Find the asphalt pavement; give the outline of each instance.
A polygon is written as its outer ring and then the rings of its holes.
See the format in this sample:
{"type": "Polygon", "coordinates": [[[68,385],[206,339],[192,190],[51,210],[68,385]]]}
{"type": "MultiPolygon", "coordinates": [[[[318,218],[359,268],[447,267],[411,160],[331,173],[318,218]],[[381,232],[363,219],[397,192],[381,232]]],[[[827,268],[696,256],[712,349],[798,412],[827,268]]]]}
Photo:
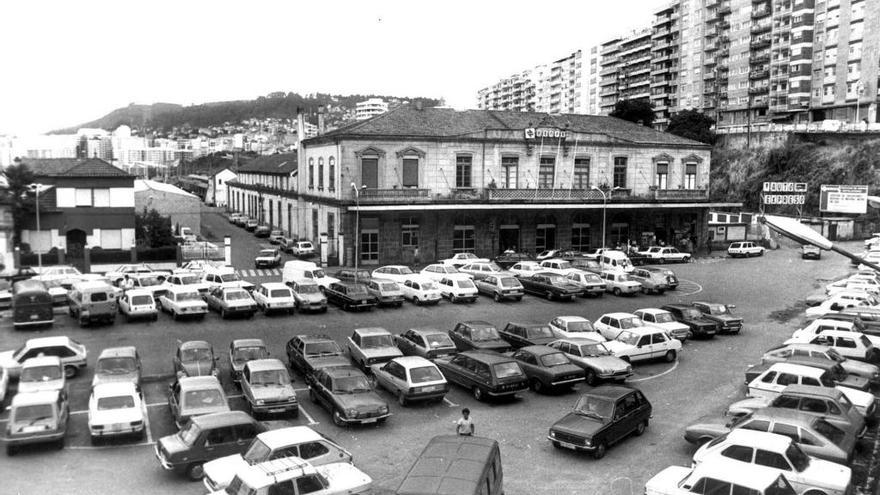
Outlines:
{"type": "MultiPolygon", "coordinates": [[[[452,432],[461,407],[470,407],[478,435],[496,438],[501,444],[506,494],[641,494],[645,481],[670,464],[689,465],[694,447],[683,440],[684,427],[705,414],[721,414],[728,404],[742,397],[745,367],[757,361],[766,349],[783,341],[798,327],[799,318],[786,321],[779,315],[797,315],[798,300],[851,270],[845,258],[826,254],[821,261],[802,261],[795,249],[780,249],[761,258],[743,259],[701,258],[684,265],[669,265],[684,282],[679,289],[662,295],[613,296],[556,303],[528,296],[521,302],[496,303],[482,296],[475,304],[454,304],[444,301],[433,307],[418,307],[408,303],[399,309],[378,309],[362,313],[348,313],[332,307],[327,313],[269,317],[259,314],[249,320],[222,320],[214,313],[201,322],[175,322],[163,314],[157,322],[136,323],[81,329],[65,315],[59,315],[53,329],[37,332],[13,332],[9,318],[0,320],[0,350],[14,348],[30,337],[67,334],[89,348],[90,368],[71,382],[72,424],[64,451],[35,447],[0,462],[5,493],[39,494],[46,493],[204,493],[204,487],[163,471],[153,456],[152,442],[175,431],[167,406],[166,391],[172,375],[171,358],[179,340],[203,339],[211,342],[220,358],[221,375],[233,408],[243,409],[243,402],[228,377],[227,347],[233,338],[256,337],[266,340],[272,355],[286,361],[283,344],[297,333],[327,333],[342,345],[355,327],[381,326],[396,334],[414,326],[434,326],[448,331],[461,320],[480,319],[502,326],[509,321],[546,322],[557,315],[580,315],[594,320],[606,312],[627,311],[681,301],[705,300],[734,304],[746,323],[742,334],[686,343],[677,363],[636,364],[631,384],[642,389],[655,408],[647,433],[612,447],[604,459],[597,461],[586,455],[554,449],[545,438],[550,425],[569,410],[586,384],[569,393],[540,395],[528,390],[513,400],[477,403],[466,391],[454,386],[443,403],[402,407],[385,391],[379,393],[389,401],[393,417],[380,426],[337,428],[326,411],[310,401],[301,375],[294,376],[302,411],[298,419],[280,418],[295,424],[308,424],[338,441],[354,454],[354,463],[373,478],[380,494],[393,491],[430,436],[452,432]],[[94,360],[103,347],[136,345],[143,359],[150,434],[144,441],[113,442],[96,447],[90,445],[85,427],[88,391],[94,360]]],[[[265,242],[226,222],[218,213],[207,213],[202,222],[216,235],[231,234],[233,245],[233,265],[242,270],[253,268],[253,256],[265,242]]],[[[244,276],[256,283],[281,279],[276,275],[244,276]]]]}

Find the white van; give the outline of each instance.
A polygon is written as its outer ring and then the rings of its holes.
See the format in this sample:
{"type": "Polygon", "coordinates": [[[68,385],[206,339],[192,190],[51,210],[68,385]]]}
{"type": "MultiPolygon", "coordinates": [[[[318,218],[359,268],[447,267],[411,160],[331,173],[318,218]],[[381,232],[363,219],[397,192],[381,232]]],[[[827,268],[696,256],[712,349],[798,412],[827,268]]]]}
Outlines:
{"type": "Polygon", "coordinates": [[[631,272],[634,268],[632,262],[624,252],[616,250],[606,250],[599,259],[602,270],[631,272]]]}
{"type": "Polygon", "coordinates": [[[313,281],[325,289],[331,284],[340,281],[336,278],[327,276],[323,269],[318,266],[313,262],[298,260],[292,260],[285,262],[282,275],[282,281],[286,284],[301,279],[307,279],[313,281]]]}

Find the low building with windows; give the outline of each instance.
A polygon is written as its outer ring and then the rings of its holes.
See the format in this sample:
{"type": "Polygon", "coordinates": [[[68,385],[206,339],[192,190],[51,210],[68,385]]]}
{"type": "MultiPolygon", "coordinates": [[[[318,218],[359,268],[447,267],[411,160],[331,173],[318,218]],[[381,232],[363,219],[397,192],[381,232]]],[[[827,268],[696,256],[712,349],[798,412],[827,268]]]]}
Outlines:
{"type": "Polygon", "coordinates": [[[134,184],[135,196],[135,211],[139,213],[150,210],[156,210],[161,216],[169,218],[175,233],[179,232],[181,227],[188,227],[195,233],[201,233],[201,201],[199,197],[170,184],[149,180],[137,179],[134,184]]]}
{"type": "Polygon", "coordinates": [[[228,209],[245,214],[269,226],[289,233],[294,231],[297,205],[297,177],[298,163],[297,152],[259,156],[238,169],[236,178],[226,183],[228,209]]]}
{"type": "Polygon", "coordinates": [[[690,241],[706,242],[708,209],[740,206],[709,201],[709,146],[611,117],[584,115],[478,110],[460,111],[404,105],[383,115],[303,141],[301,147],[296,235],[316,240],[326,233],[329,255],[350,264],[356,255],[362,265],[397,262],[422,264],[463,251],[491,257],[507,249],[532,252],[553,248],[590,249],[604,245],[634,241],[644,244],[690,241]]]}
{"type": "Polygon", "coordinates": [[[227,183],[236,179],[236,173],[227,168],[223,169],[210,175],[206,192],[205,201],[208,205],[220,207],[227,207],[227,183]]]}
{"type": "Polygon", "coordinates": [[[26,159],[22,160],[35,175],[35,182],[41,185],[38,204],[39,216],[39,229],[37,229],[37,213],[26,218],[22,227],[22,242],[30,245],[32,251],[45,253],[54,248],[65,251],[72,262],[83,257],[84,246],[106,249],[130,249],[135,246],[135,200],[134,183],[135,177],[103,160],[95,158],[82,159],[60,158],[56,159],[26,159]]]}

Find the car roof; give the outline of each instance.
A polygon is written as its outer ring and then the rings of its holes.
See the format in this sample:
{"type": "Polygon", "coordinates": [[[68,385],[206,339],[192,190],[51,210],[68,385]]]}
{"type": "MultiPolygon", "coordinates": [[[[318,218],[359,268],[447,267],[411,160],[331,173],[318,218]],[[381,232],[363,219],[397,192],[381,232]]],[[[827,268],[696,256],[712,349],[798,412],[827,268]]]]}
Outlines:
{"type": "Polygon", "coordinates": [[[497,328],[492,324],[482,320],[468,320],[460,322],[461,323],[474,328],[483,327],[488,327],[497,328]]]}
{"type": "Polygon", "coordinates": [[[578,346],[583,345],[587,345],[601,343],[602,341],[592,339],[583,337],[573,337],[571,338],[565,338],[559,339],[553,342],[566,342],[570,344],[578,346]]]}
{"type": "Polygon", "coordinates": [[[607,313],[601,316],[603,317],[608,316],[608,317],[620,319],[621,318],[638,318],[637,316],[632,313],[622,312],[614,312],[610,313],[607,313]]]}
{"type": "Polygon", "coordinates": [[[525,346],[519,349],[528,352],[537,356],[540,356],[558,353],[562,351],[549,347],[545,345],[531,345],[529,346],[525,346]]]}
{"type": "Polygon", "coordinates": [[[385,265],[381,267],[378,268],[398,268],[396,269],[405,268],[409,268],[408,266],[404,265],[385,265]]]}
{"type": "Polygon", "coordinates": [[[761,492],[776,482],[780,477],[784,477],[779,470],[755,464],[749,464],[747,468],[743,468],[743,463],[722,457],[718,457],[709,462],[700,463],[692,472],[689,479],[711,478],[732,483],[761,492]]]}
{"type": "Polygon", "coordinates": [[[43,347],[61,345],[66,345],[72,344],[72,340],[66,336],[53,336],[51,337],[42,337],[30,339],[26,342],[26,345],[31,348],[38,347],[43,347]]]}
{"type": "Polygon", "coordinates": [[[272,450],[285,447],[291,444],[291,439],[295,439],[298,443],[315,441],[323,439],[323,436],[308,426],[294,426],[271,430],[258,434],[257,438],[272,450]]]}
{"type": "Polygon", "coordinates": [[[23,367],[30,367],[55,366],[61,366],[61,361],[59,357],[55,356],[40,356],[31,358],[25,360],[22,364],[23,367]]]}
{"type": "Polygon", "coordinates": [[[549,259],[542,260],[541,264],[542,263],[547,262],[553,262],[568,263],[568,261],[561,258],[547,258],[549,259]]]}
{"type": "Polygon", "coordinates": [[[819,396],[835,400],[839,400],[841,396],[846,395],[841,391],[837,389],[838,388],[796,384],[794,385],[789,385],[782,390],[781,394],[787,394],[789,393],[799,395],[819,396]]]}
{"type": "MultiPolygon", "coordinates": [[[[183,286],[179,285],[170,285],[166,287],[166,292],[181,293],[198,293],[198,290],[192,287],[183,286]]],[[[151,291],[146,291],[149,292],[151,291]]]]}
{"type": "Polygon", "coordinates": [[[763,449],[767,449],[777,452],[784,452],[792,442],[790,438],[785,436],[768,432],[739,428],[735,428],[726,435],[728,441],[748,446],[759,446],[763,449]]]}
{"type": "Polygon", "coordinates": [[[219,381],[215,376],[185,376],[178,379],[178,381],[182,390],[187,389],[199,389],[211,387],[216,387],[223,388],[219,381]]]}
{"type": "Polygon", "coordinates": [[[488,364],[494,364],[513,361],[511,357],[489,351],[466,351],[459,354],[461,355],[465,355],[488,364]]]}
{"type": "Polygon", "coordinates": [[[47,391],[21,392],[13,396],[11,404],[12,407],[20,406],[37,405],[51,403],[55,403],[58,399],[60,391],[58,390],[45,390],[47,391]]]}
{"type": "Polygon", "coordinates": [[[574,322],[591,321],[581,316],[559,316],[555,318],[557,318],[561,321],[566,322],[574,322]]]}
{"type": "Polygon", "coordinates": [[[409,328],[409,330],[420,335],[439,334],[446,334],[447,332],[443,330],[439,329],[435,327],[429,327],[419,327],[409,328]]]}
{"type": "Polygon", "coordinates": [[[236,339],[232,341],[232,348],[247,347],[266,347],[265,343],[262,339],[252,338],[246,339],[236,339]]]}
{"type": "Polygon", "coordinates": [[[311,279],[300,278],[298,279],[293,280],[293,282],[299,285],[313,285],[317,286],[319,284],[318,283],[311,279]]]}
{"type": "Polygon", "coordinates": [[[774,363],[768,370],[773,370],[779,372],[783,372],[813,377],[819,377],[826,371],[821,369],[809,366],[784,362],[782,363],[774,363]]]}
{"type": "Polygon", "coordinates": [[[83,291],[81,290],[98,289],[108,289],[112,288],[108,282],[97,280],[91,280],[89,281],[84,281],[73,284],[73,289],[83,291]]]}
{"type": "Polygon", "coordinates": [[[132,357],[136,356],[137,352],[135,346],[122,346],[118,347],[107,348],[102,350],[98,357],[98,361],[104,358],[115,357],[132,357]]]}
{"type": "Polygon", "coordinates": [[[212,345],[205,341],[195,340],[197,341],[187,341],[180,344],[179,349],[183,350],[194,349],[203,349],[205,348],[212,349],[212,345]]]}
{"type": "Polygon", "coordinates": [[[434,366],[434,364],[429,360],[420,356],[402,356],[391,359],[398,363],[406,368],[420,367],[427,366],[434,366]]]}
{"type": "Polygon", "coordinates": [[[267,283],[262,283],[261,286],[266,288],[270,290],[279,289],[289,289],[289,288],[286,284],[279,282],[265,282],[267,283]]]}
{"type": "Polygon", "coordinates": [[[347,365],[345,366],[339,366],[324,368],[321,369],[329,375],[334,378],[338,378],[356,376],[365,376],[363,372],[353,366],[347,365]]]}
{"type": "Polygon", "coordinates": [[[330,335],[323,334],[301,334],[294,336],[306,343],[311,342],[336,341],[329,336],[330,335]]]}
{"type": "Polygon", "coordinates": [[[252,371],[261,371],[282,369],[286,370],[286,366],[279,360],[275,358],[267,358],[263,359],[250,360],[244,365],[252,371]]]}
{"type": "Polygon", "coordinates": [[[310,463],[298,457],[282,457],[252,465],[245,465],[237,470],[235,476],[242,480],[242,485],[252,490],[258,490],[275,484],[279,482],[291,480],[316,473],[315,467],[310,463]]]}
{"type": "Polygon", "coordinates": [[[154,293],[150,290],[146,289],[128,289],[125,294],[131,297],[136,296],[152,296],[153,294],[154,293]]]}
{"type": "Polygon", "coordinates": [[[362,336],[377,335],[390,335],[390,332],[384,328],[380,327],[367,327],[363,328],[358,328],[354,329],[354,332],[362,336]]]}
{"type": "Polygon", "coordinates": [[[664,304],[661,308],[661,309],[666,308],[682,310],[685,309],[694,309],[693,306],[685,304],[677,303],[672,303],[670,304],[664,304]]]}
{"type": "Polygon", "coordinates": [[[614,400],[618,399],[631,393],[636,389],[628,387],[615,385],[602,385],[592,389],[583,395],[585,396],[589,395],[602,397],[614,400]]]}
{"type": "Polygon", "coordinates": [[[514,326],[527,328],[542,327],[548,327],[548,323],[532,322],[521,322],[511,321],[507,323],[514,326]]]}
{"type": "Polygon", "coordinates": [[[751,415],[753,419],[760,419],[781,420],[799,422],[805,425],[809,425],[816,419],[816,416],[808,413],[793,409],[781,408],[772,408],[767,407],[755,410],[751,415]]]}
{"type": "Polygon", "coordinates": [[[668,313],[670,311],[658,308],[641,308],[635,311],[637,311],[652,314],[664,313],[668,313]]]}
{"type": "Polygon", "coordinates": [[[94,385],[91,392],[97,397],[102,397],[126,395],[132,395],[137,394],[137,389],[135,383],[128,381],[121,381],[117,382],[107,382],[94,385]]]}
{"type": "Polygon", "coordinates": [[[203,429],[209,429],[246,423],[247,424],[252,424],[256,421],[250,415],[243,411],[224,411],[191,417],[191,421],[203,429]]]}

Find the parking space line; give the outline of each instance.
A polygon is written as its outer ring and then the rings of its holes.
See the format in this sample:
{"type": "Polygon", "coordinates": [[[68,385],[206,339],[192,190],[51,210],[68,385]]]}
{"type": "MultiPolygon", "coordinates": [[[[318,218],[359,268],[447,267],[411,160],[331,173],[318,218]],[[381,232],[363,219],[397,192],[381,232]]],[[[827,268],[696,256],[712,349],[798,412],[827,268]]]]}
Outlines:
{"type": "Polygon", "coordinates": [[[161,402],[163,403],[158,403],[146,404],[146,407],[155,407],[166,406],[169,404],[166,402],[161,402]]]}
{"type": "Polygon", "coordinates": [[[153,444],[153,439],[151,431],[151,427],[149,419],[149,415],[147,410],[146,403],[142,401],[142,411],[144,419],[144,424],[147,444],[153,444]]]}
{"type": "Polygon", "coordinates": [[[308,426],[312,426],[320,424],[319,422],[315,421],[313,417],[300,405],[299,410],[308,420],[309,421],[308,426]]]}
{"type": "Polygon", "coordinates": [[[139,443],[127,444],[112,445],[92,446],[85,445],[77,446],[71,446],[65,445],[65,450],[98,450],[113,449],[129,447],[144,447],[151,446],[155,445],[155,442],[137,442],[139,443]]]}
{"type": "Polygon", "coordinates": [[[444,402],[449,406],[447,407],[457,407],[460,405],[455,403],[454,403],[444,396],[443,401],[444,402]]]}
{"type": "Polygon", "coordinates": [[[89,411],[86,409],[87,410],[71,411],[69,413],[71,416],[76,415],[87,414],[89,411]]]}
{"type": "Polygon", "coordinates": [[[669,369],[659,374],[637,379],[631,379],[627,380],[628,383],[632,383],[646,381],[651,379],[658,378],[670,373],[675,370],[678,366],[680,361],[676,358],[674,365],[669,369]]]}

